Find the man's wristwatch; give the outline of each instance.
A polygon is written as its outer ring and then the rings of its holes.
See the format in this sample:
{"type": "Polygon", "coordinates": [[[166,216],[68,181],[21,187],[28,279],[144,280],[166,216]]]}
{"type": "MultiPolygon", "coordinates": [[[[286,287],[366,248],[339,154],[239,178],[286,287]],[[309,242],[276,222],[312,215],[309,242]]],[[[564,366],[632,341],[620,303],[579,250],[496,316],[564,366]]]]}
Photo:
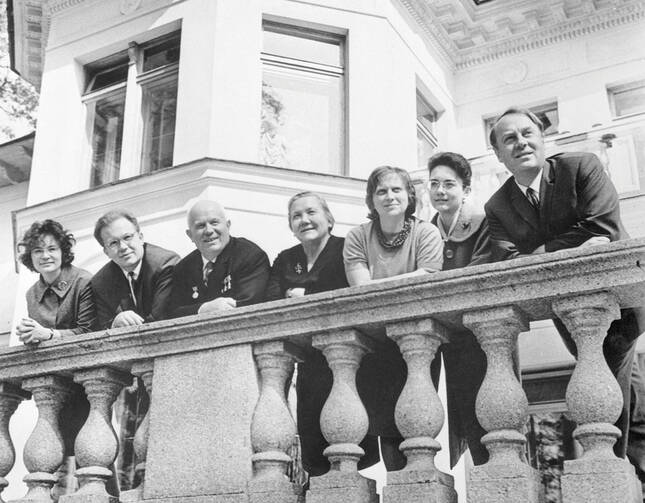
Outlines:
{"type": "Polygon", "coordinates": [[[49,339],[45,339],[48,340],[52,340],[54,337],[54,330],[50,328],[49,331],[50,336],[49,339]]]}

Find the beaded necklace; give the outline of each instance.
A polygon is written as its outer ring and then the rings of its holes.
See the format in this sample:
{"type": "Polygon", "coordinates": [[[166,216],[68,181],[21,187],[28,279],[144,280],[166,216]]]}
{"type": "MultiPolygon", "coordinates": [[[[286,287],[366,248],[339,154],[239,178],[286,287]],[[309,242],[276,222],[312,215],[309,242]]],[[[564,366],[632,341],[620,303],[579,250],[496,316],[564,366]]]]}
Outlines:
{"type": "Polygon", "coordinates": [[[408,236],[410,232],[412,224],[413,218],[411,217],[405,219],[402,230],[398,233],[394,239],[390,241],[387,240],[383,233],[378,219],[375,220],[377,235],[379,242],[384,248],[391,249],[400,247],[404,243],[408,236]]]}

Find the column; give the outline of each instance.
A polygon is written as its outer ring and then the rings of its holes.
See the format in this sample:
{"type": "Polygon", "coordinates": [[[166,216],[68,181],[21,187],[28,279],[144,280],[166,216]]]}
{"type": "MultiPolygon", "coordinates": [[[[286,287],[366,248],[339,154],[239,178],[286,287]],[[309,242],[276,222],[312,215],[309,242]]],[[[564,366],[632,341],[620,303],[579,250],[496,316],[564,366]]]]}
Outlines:
{"type": "Polygon", "coordinates": [[[481,439],[491,457],[486,464],[471,469],[471,484],[468,494],[468,501],[474,503],[531,503],[543,501],[543,490],[538,472],[528,465],[524,453],[526,440],[521,431],[527,419],[528,401],[522,387],[513,370],[513,358],[519,333],[529,329],[528,320],[520,310],[512,306],[504,306],[464,314],[462,324],[473,331],[487,358],[487,373],[477,396],[476,407],[477,417],[482,427],[489,432],[481,439]]]}
{"type": "Polygon", "coordinates": [[[621,433],[614,423],[620,415],[623,403],[621,389],[606,363],[603,352],[603,343],[611,322],[621,316],[619,306],[614,294],[601,292],[556,300],[552,306],[554,312],[566,326],[575,342],[578,354],[576,366],[567,388],[566,399],[570,416],[578,425],[573,434],[574,438],[580,442],[584,451],[582,457],[576,460],[565,461],[561,482],[563,498],[567,503],[602,503],[613,501],[629,503],[642,502],[641,486],[636,478],[634,469],[627,460],[616,457],[613,451],[613,445],[621,433]]]}
{"type": "Polygon", "coordinates": [[[297,432],[295,423],[289,409],[285,392],[287,380],[293,375],[294,361],[300,354],[299,348],[285,341],[274,341],[254,345],[253,352],[261,382],[260,394],[252,417],[251,428],[251,441],[253,449],[253,477],[249,484],[250,503],[298,503],[302,494],[302,488],[290,482],[286,474],[290,458],[288,451],[294,441],[297,432]]]}
{"type": "MultiPolygon", "coordinates": [[[[8,486],[8,482],[5,477],[11,470],[15,461],[15,449],[9,433],[9,422],[21,401],[30,398],[30,393],[16,386],[6,382],[0,382],[0,493],[8,486]]],[[[3,503],[4,499],[0,498],[0,503],[3,503]]]]}
{"type": "Polygon", "coordinates": [[[69,380],[58,376],[48,375],[25,379],[22,384],[23,389],[31,392],[38,409],[38,418],[34,429],[24,447],[23,456],[24,462],[29,474],[23,478],[28,488],[27,494],[18,501],[27,502],[52,502],[51,490],[57,480],[55,473],[63,462],[65,449],[64,442],[59,426],[59,414],[65,402],[71,394],[72,384],[69,380]]]}
{"type": "Polygon", "coordinates": [[[80,487],[75,494],[63,496],[58,500],[62,503],[118,503],[118,498],[107,494],[105,484],[112,476],[111,468],[117,456],[118,450],[118,440],[111,423],[112,405],[121,389],[132,381],[130,375],[119,370],[105,367],[78,371],[73,379],[84,386],[90,405],[90,409],[88,419],[76,438],[75,447],[75,454],[77,463],[80,467],[76,472],[80,487]]]}
{"type": "Polygon", "coordinates": [[[406,467],[402,470],[388,473],[387,484],[383,489],[383,503],[397,503],[401,501],[408,503],[457,503],[453,477],[438,470],[435,465],[434,459],[441,446],[435,438],[440,432],[444,422],[444,410],[431,378],[430,366],[440,345],[447,341],[445,328],[430,318],[387,325],[387,335],[397,343],[407,364],[408,374],[406,383],[396,405],[395,416],[397,427],[405,439],[400,448],[407,458],[406,467]]]}
{"type": "MultiPolygon", "coordinates": [[[[120,498],[121,503],[129,503],[143,500],[145,484],[145,471],[148,443],[150,412],[152,405],[150,405],[135,434],[133,445],[137,461],[136,470],[140,475],[141,483],[136,488],[121,493],[120,498]]],[[[152,360],[134,363],[131,370],[132,374],[140,378],[143,382],[152,404],[152,386],[154,362],[152,360]]]]}
{"type": "Polygon", "coordinates": [[[369,420],[356,388],[356,374],[362,358],[372,347],[370,340],[354,329],[327,332],[313,336],[312,345],[321,350],[327,360],[333,375],[332,389],[321,413],[321,427],[323,435],[330,444],[323,453],[331,462],[331,471],[319,477],[311,477],[310,488],[306,498],[307,503],[376,503],[378,499],[376,494],[374,481],[362,477],[358,472],[357,465],[364,452],[359,444],[368,432],[369,420]]]}

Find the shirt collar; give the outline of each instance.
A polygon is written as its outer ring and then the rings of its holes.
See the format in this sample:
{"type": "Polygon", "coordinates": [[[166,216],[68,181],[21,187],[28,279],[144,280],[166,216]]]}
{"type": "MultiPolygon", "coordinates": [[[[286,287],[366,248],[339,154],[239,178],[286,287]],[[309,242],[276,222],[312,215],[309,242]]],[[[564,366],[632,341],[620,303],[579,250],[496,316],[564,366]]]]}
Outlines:
{"type": "Polygon", "coordinates": [[[544,168],[540,168],[538,173],[532,182],[529,186],[525,186],[521,184],[515,180],[515,183],[526,197],[526,192],[529,187],[534,191],[539,201],[540,195],[540,186],[544,171],[544,168]]]}
{"type": "Polygon", "coordinates": [[[47,284],[41,276],[35,286],[35,295],[39,302],[42,301],[46,291],[49,290],[53,291],[60,299],[64,298],[71,286],[75,276],[74,272],[70,266],[62,267],[59,277],[51,285],[47,284]]]}
{"type": "MultiPolygon", "coordinates": [[[[133,274],[133,280],[136,281],[139,277],[142,266],[143,261],[143,257],[132,272],[133,274]]],[[[129,280],[129,275],[130,273],[124,269],[121,268],[122,271],[126,278],[126,280],[129,280]]]]}

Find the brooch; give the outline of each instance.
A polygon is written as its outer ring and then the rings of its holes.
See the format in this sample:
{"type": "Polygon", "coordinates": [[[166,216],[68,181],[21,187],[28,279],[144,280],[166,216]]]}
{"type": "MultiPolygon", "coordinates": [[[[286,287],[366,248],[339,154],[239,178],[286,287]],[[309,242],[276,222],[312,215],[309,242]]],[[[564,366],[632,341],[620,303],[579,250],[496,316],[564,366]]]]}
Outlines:
{"type": "Polygon", "coordinates": [[[198,287],[193,285],[192,290],[193,291],[191,297],[194,299],[198,299],[199,296],[198,287]]]}
{"type": "Polygon", "coordinates": [[[224,278],[223,283],[223,287],[220,293],[224,293],[232,289],[232,284],[231,275],[229,274],[224,278]]]}
{"type": "Polygon", "coordinates": [[[68,286],[68,282],[64,280],[62,280],[57,284],[57,288],[61,290],[63,290],[68,286]]]}
{"type": "Polygon", "coordinates": [[[303,270],[303,268],[299,262],[295,265],[294,269],[297,275],[298,273],[298,275],[302,274],[303,270]]]}

